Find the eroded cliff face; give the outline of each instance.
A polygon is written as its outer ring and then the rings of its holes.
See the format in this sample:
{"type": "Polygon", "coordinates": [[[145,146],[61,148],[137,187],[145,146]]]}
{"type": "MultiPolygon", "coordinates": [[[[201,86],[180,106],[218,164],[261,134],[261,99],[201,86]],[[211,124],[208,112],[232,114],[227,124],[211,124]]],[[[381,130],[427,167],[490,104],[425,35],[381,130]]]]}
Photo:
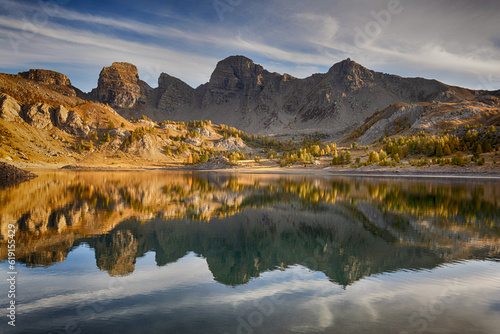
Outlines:
{"type": "Polygon", "coordinates": [[[253,63],[253,61],[243,56],[232,56],[219,62],[211,76],[210,80],[207,84],[201,102],[201,107],[206,108],[215,105],[222,105],[237,100],[240,102],[240,107],[248,109],[253,99],[261,95],[265,88],[270,88],[278,84],[275,88],[279,88],[279,82],[282,76],[276,73],[271,73],[267,71],[260,65],[253,63]]]}
{"type": "Polygon", "coordinates": [[[146,83],[139,79],[137,67],[129,63],[121,62],[115,62],[109,67],[104,67],[99,76],[98,85],[96,89],[92,90],[91,96],[99,102],[106,103],[113,107],[120,108],[133,108],[139,105],[146,103],[152,91],[151,87],[146,83]]]}

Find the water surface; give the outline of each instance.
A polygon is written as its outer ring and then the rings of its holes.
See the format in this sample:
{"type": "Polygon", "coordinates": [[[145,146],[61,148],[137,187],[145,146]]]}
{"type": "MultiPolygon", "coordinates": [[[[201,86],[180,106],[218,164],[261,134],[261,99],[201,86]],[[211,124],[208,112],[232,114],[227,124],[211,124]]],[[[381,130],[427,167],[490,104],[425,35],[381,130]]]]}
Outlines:
{"type": "MultiPolygon", "coordinates": [[[[6,308],[0,328],[10,333],[361,333],[497,333],[500,323],[500,209],[497,201],[500,182],[494,181],[360,178],[153,172],[39,171],[39,178],[0,192],[1,269],[5,276],[9,270],[6,239],[9,224],[16,225],[16,247],[16,328],[7,325],[6,308]]],[[[3,281],[0,288],[4,297],[10,287],[3,281]]],[[[9,299],[2,297],[6,307],[9,299]]]]}

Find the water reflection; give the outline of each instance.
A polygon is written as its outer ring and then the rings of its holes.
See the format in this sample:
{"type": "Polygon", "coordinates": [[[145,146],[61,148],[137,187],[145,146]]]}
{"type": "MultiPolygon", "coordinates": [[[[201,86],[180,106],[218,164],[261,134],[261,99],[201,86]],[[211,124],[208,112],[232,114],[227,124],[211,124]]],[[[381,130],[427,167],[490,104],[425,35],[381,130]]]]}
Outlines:
{"type": "MultiPolygon", "coordinates": [[[[332,281],[345,286],[373,274],[406,269],[432,268],[453,260],[498,258],[500,251],[500,211],[496,194],[499,182],[444,182],[434,181],[336,178],[314,177],[144,172],[100,172],[42,171],[37,179],[0,192],[0,220],[3,243],[9,223],[17,225],[17,260],[30,266],[47,266],[64,260],[74,247],[87,243],[94,250],[97,267],[113,276],[125,276],[135,271],[136,259],[154,250],[156,265],[161,266],[177,261],[190,252],[206,258],[210,270],[218,282],[233,286],[243,284],[267,271],[282,270],[297,265],[322,272],[332,281]]],[[[1,246],[0,257],[5,260],[7,247],[1,246]]]]}

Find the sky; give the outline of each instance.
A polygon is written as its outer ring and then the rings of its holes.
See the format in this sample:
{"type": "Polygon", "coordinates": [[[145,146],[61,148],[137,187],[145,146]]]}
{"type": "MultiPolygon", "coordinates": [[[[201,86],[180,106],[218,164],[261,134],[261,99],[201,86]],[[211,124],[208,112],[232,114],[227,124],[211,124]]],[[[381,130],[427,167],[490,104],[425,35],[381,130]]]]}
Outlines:
{"type": "Polygon", "coordinates": [[[496,0],[263,0],[145,0],[141,1],[121,0],[84,1],[70,0],[0,0],[0,72],[13,74],[35,68],[48,69],[67,74],[73,85],[87,92],[96,87],[100,69],[115,62],[130,62],[138,67],[140,78],[155,88],[160,73],[164,72],[176,77],[195,87],[208,81],[218,61],[232,55],[244,55],[272,72],[285,73],[301,78],[317,73],[324,73],[335,63],[349,58],[372,70],[408,77],[421,77],[438,80],[448,84],[474,89],[500,90],[500,1],[496,0]]]}

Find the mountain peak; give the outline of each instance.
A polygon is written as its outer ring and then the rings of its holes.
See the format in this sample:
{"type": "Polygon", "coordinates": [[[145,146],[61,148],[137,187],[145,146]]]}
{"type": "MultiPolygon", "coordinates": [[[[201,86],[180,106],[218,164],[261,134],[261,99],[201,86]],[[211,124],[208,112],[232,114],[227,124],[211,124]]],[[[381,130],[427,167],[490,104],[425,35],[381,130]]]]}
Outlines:
{"type": "Polygon", "coordinates": [[[253,60],[252,60],[249,58],[242,55],[232,55],[218,62],[221,63],[229,63],[233,64],[238,63],[243,63],[254,64],[253,60]]]}
{"type": "Polygon", "coordinates": [[[355,72],[370,72],[369,70],[361,65],[354,61],[349,58],[335,64],[330,68],[329,73],[331,72],[338,73],[347,74],[351,74],[355,72]]]}
{"type": "Polygon", "coordinates": [[[144,96],[147,95],[147,91],[152,89],[147,84],[139,79],[138,70],[136,66],[130,63],[124,62],[114,62],[111,66],[103,68],[99,76],[98,87],[91,92],[93,98],[104,103],[109,103],[112,107],[129,108],[133,107],[138,103],[144,100],[144,96]]]}
{"type": "Polygon", "coordinates": [[[226,71],[232,69],[236,77],[240,78],[249,72],[254,73],[260,73],[265,69],[260,65],[255,63],[249,58],[239,55],[235,56],[231,56],[226,58],[218,63],[214,73],[218,71],[226,71]]]}
{"type": "Polygon", "coordinates": [[[257,76],[265,70],[261,65],[256,64],[250,59],[246,57],[239,55],[228,57],[218,63],[215,69],[210,78],[210,83],[214,83],[226,85],[225,81],[229,79],[232,81],[238,82],[238,85],[243,84],[253,77],[257,76]]]}
{"type": "Polygon", "coordinates": [[[132,71],[137,71],[137,67],[133,64],[126,62],[113,62],[111,66],[110,66],[111,68],[122,69],[128,69],[132,71]]]}

